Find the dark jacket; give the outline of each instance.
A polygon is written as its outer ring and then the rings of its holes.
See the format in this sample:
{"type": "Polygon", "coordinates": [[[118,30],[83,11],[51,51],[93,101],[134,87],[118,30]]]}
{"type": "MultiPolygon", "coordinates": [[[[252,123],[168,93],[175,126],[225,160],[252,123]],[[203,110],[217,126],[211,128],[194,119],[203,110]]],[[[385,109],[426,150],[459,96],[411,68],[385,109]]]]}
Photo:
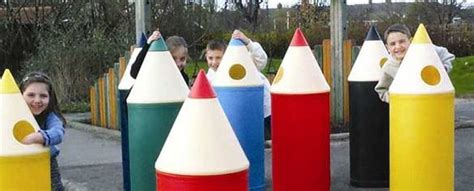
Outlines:
{"type": "MultiPolygon", "coordinates": [[[[146,55],[150,47],[150,44],[146,43],[145,44],[142,49],[139,53],[136,59],[132,65],[130,72],[131,77],[135,79],[136,79],[137,76],[140,69],[142,65],[146,55]]],[[[189,86],[189,79],[188,75],[184,72],[184,68],[183,70],[180,70],[180,72],[187,85],[189,86]]]]}

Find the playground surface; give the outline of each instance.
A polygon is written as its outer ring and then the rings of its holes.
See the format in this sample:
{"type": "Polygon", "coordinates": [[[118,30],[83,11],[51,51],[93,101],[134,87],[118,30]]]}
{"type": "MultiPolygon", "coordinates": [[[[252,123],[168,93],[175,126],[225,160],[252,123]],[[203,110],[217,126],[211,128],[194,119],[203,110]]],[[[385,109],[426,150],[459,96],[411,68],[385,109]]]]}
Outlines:
{"type": "MultiPolygon", "coordinates": [[[[70,127],[66,129],[66,136],[61,146],[61,153],[59,157],[59,163],[62,176],[63,182],[68,190],[76,191],[95,190],[122,190],[121,144],[120,143],[120,132],[97,127],[82,123],[79,121],[87,121],[89,114],[66,114],[70,127]]],[[[456,99],[455,161],[455,189],[458,191],[469,191],[474,189],[474,142],[472,138],[474,135],[474,99],[456,99]]],[[[360,191],[365,190],[384,191],[389,189],[385,188],[372,189],[351,187],[349,183],[349,148],[348,133],[331,134],[331,190],[353,190],[360,191]]],[[[267,191],[271,191],[271,149],[265,149],[265,156],[267,191]]]]}

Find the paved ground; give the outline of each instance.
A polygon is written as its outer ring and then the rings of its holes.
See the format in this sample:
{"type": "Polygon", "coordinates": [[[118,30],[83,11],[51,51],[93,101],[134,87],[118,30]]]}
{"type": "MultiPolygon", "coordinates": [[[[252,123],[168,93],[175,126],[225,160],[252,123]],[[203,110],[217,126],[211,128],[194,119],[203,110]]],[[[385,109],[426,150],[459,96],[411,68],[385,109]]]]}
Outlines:
{"type": "MultiPolygon", "coordinates": [[[[74,128],[68,128],[63,144],[61,146],[61,153],[59,159],[61,173],[67,190],[77,191],[122,190],[121,148],[120,141],[120,133],[116,131],[93,127],[82,123],[70,122],[70,125],[74,128]]],[[[457,191],[474,191],[474,138],[474,99],[456,99],[456,136],[455,187],[457,191]]],[[[332,135],[331,148],[331,190],[351,190],[360,191],[365,190],[380,191],[384,191],[389,189],[357,189],[349,185],[349,143],[346,134],[332,135]]],[[[271,149],[267,149],[265,154],[266,168],[266,177],[268,185],[267,191],[271,191],[271,149]]],[[[75,114],[66,116],[69,120],[80,121],[86,121],[89,114],[75,114]]]]}
{"type": "Polygon", "coordinates": [[[66,135],[63,143],[61,146],[61,151],[59,161],[61,173],[65,186],[71,190],[77,191],[94,190],[121,190],[122,186],[121,145],[119,140],[106,133],[96,133],[75,127],[66,129],[66,135]]]}
{"type": "MultiPolygon", "coordinates": [[[[122,184],[121,158],[120,149],[120,143],[116,136],[97,136],[95,132],[75,127],[67,129],[67,135],[65,141],[62,146],[62,152],[59,160],[61,172],[65,183],[68,190],[80,191],[91,190],[122,190],[122,184]]],[[[472,137],[474,137],[474,128],[456,129],[456,190],[461,191],[470,191],[474,190],[474,144],[472,137]]],[[[349,143],[346,138],[338,141],[332,141],[331,146],[331,190],[367,190],[380,191],[389,189],[357,189],[349,186],[349,143]]],[[[267,190],[271,191],[271,149],[266,149],[266,175],[268,187],[267,190]]]]}
{"type": "Polygon", "coordinates": [[[456,109],[455,107],[456,112],[455,119],[456,123],[456,127],[459,128],[474,127],[474,99],[472,98],[470,99],[456,99],[456,109]]]}

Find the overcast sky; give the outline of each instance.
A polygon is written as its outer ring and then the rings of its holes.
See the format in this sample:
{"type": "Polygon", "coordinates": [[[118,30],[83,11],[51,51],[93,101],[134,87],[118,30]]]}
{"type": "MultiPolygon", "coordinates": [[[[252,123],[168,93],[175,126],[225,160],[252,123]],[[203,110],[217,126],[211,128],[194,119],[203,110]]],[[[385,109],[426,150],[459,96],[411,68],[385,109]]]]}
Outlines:
{"type": "MultiPolygon", "coordinates": [[[[289,7],[299,2],[301,0],[263,0],[265,1],[263,2],[268,1],[268,4],[269,8],[276,8],[277,4],[281,2],[284,7],[289,7]]],[[[368,3],[368,0],[347,0],[347,2],[349,5],[354,4],[361,4],[368,3]]],[[[413,2],[416,0],[392,0],[392,2],[413,2]]],[[[378,3],[383,2],[386,0],[373,0],[373,3],[378,3]]],[[[474,0],[466,0],[469,4],[474,5],[474,0]]],[[[264,2],[262,8],[265,8],[265,4],[264,2]]],[[[308,0],[311,2],[313,2],[313,0],[308,0]]],[[[330,0],[325,0],[328,2],[330,2],[330,0]]],[[[462,2],[462,0],[457,0],[460,2],[462,2]]]]}

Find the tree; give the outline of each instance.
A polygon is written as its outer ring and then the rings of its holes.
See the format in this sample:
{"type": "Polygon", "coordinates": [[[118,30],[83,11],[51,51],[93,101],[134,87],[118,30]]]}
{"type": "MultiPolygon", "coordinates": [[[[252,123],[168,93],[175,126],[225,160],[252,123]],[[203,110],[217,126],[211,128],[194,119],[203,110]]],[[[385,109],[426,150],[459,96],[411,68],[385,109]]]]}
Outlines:
{"type": "Polygon", "coordinates": [[[280,3],[277,4],[277,9],[282,9],[282,4],[280,3]]]}
{"type": "MultiPolygon", "coordinates": [[[[253,31],[254,33],[257,28],[259,19],[260,4],[264,1],[260,0],[247,0],[245,6],[242,1],[243,0],[235,0],[234,3],[238,11],[242,13],[243,16],[251,26],[252,28],[252,33],[253,31]]],[[[227,4],[228,0],[226,0],[227,4]]]]}
{"type": "Polygon", "coordinates": [[[31,2],[21,1],[23,2],[15,1],[7,1],[0,3],[0,69],[2,72],[5,68],[9,68],[13,72],[14,76],[20,76],[19,72],[23,67],[24,63],[36,50],[35,45],[37,40],[35,33],[43,27],[46,20],[50,15],[54,7],[50,5],[44,6],[40,5],[37,1],[31,2]]]}
{"type": "Polygon", "coordinates": [[[435,2],[420,2],[411,4],[408,9],[407,20],[412,23],[414,22],[421,23],[429,23],[435,25],[445,25],[451,23],[453,18],[460,13],[461,9],[461,3],[458,3],[454,0],[445,0],[441,3],[435,2]]]}
{"type": "Polygon", "coordinates": [[[219,25],[217,19],[221,13],[216,12],[215,4],[211,1],[205,4],[199,4],[191,2],[187,4],[180,0],[172,0],[170,1],[160,1],[152,5],[152,28],[160,28],[160,30],[165,37],[173,35],[179,35],[186,39],[191,56],[198,56],[202,48],[202,40],[213,30],[219,30],[219,25]]]}
{"type": "Polygon", "coordinates": [[[42,71],[48,74],[53,80],[58,96],[60,103],[66,103],[86,100],[88,96],[88,89],[95,79],[102,74],[117,61],[120,55],[123,55],[124,50],[128,50],[128,45],[133,44],[133,34],[131,24],[134,17],[127,1],[120,2],[104,1],[96,0],[98,1],[75,1],[63,4],[54,4],[50,15],[46,18],[42,26],[34,35],[37,40],[35,44],[36,50],[26,63],[22,71],[24,73],[31,71],[42,71]]]}

